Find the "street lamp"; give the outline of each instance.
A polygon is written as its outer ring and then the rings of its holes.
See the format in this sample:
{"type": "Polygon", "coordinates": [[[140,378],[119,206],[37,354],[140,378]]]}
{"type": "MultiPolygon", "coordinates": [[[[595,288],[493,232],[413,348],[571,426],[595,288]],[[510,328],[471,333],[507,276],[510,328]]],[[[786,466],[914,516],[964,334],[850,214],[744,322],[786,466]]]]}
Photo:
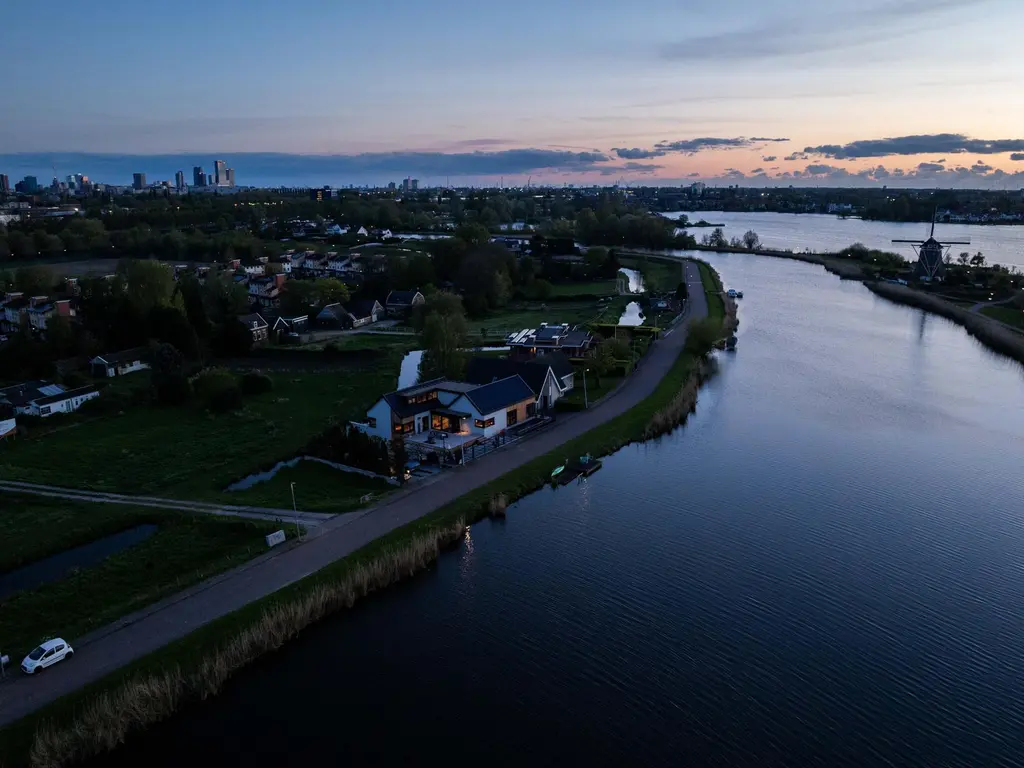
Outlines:
{"type": "Polygon", "coordinates": [[[297,539],[301,541],[301,530],[298,521],[297,509],[295,497],[295,482],[290,482],[291,497],[292,497],[294,517],[293,518],[296,528],[297,539]]]}
{"type": "Polygon", "coordinates": [[[587,380],[586,375],[589,371],[588,368],[584,368],[583,382],[584,382],[585,409],[589,409],[589,403],[587,389],[587,380]]]}

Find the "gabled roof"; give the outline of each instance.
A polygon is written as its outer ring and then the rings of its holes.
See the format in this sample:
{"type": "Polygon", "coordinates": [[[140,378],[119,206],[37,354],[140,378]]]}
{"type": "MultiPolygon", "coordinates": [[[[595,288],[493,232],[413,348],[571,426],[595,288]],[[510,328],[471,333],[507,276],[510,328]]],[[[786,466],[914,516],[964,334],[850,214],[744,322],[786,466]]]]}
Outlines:
{"type": "Polygon", "coordinates": [[[380,312],[384,308],[376,299],[370,300],[362,300],[350,302],[350,307],[352,314],[358,318],[369,317],[376,307],[380,312]]]}
{"type": "Polygon", "coordinates": [[[417,295],[421,295],[418,290],[408,290],[406,291],[391,291],[387,297],[386,302],[389,305],[393,304],[400,305],[411,305],[417,295]]]}
{"type": "Polygon", "coordinates": [[[528,385],[535,395],[539,395],[543,388],[549,366],[536,364],[532,361],[528,362],[518,362],[503,358],[477,357],[469,359],[465,376],[466,380],[477,385],[486,385],[518,374],[528,385]]]}
{"type": "Polygon", "coordinates": [[[238,320],[251,330],[255,330],[269,327],[268,324],[264,318],[258,313],[253,313],[249,314],[238,316],[238,320]]]}
{"type": "Polygon", "coordinates": [[[476,409],[481,415],[497,412],[522,401],[534,399],[534,394],[532,389],[520,375],[514,375],[474,389],[463,395],[476,409]]]}
{"type": "Polygon", "coordinates": [[[93,360],[109,364],[115,365],[120,363],[140,361],[145,360],[148,356],[148,350],[143,347],[138,347],[117,352],[99,355],[93,360]]]}
{"type": "Polygon", "coordinates": [[[344,306],[339,303],[335,303],[324,306],[317,316],[318,318],[326,316],[330,316],[340,320],[346,317],[352,318],[353,316],[344,306]]]}

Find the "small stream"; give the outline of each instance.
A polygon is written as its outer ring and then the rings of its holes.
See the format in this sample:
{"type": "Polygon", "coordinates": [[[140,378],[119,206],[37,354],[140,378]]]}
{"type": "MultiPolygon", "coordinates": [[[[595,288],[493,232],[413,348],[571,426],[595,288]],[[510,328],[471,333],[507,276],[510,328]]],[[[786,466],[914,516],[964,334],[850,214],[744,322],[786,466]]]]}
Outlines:
{"type": "Polygon", "coordinates": [[[619,274],[625,276],[625,280],[620,279],[620,293],[643,293],[646,289],[646,287],[642,273],[638,270],[625,268],[619,268],[619,274]]]}
{"type": "Polygon", "coordinates": [[[116,554],[144,541],[158,530],[158,526],[154,524],[142,524],[129,529],[59,553],[9,572],[0,576],[0,599],[15,593],[31,589],[62,579],[72,570],[95,565],[110,556],[116,554]]]}

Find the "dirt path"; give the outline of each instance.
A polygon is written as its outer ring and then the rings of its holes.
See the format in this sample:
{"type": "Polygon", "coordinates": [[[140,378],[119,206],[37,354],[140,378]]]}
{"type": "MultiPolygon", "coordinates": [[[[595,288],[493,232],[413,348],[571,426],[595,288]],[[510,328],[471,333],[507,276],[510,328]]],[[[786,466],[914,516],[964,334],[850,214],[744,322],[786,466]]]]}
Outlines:
{"type": "Polygon", "coordinates": [[[567,416],[534,437],[439,476],[444,480],[413,486],[389,498],[381,505],[327,520],[302,544],[269,553],[83,638],[68,638],[77,651],[73,660],[56,666],[38,679],[21,675],[15,659],[13,673],[0,688],[0,725],[7,724],[219,618],[288,585],[357,550],[377,538],[440,507],[629,410],[649,396],[673,365],[684,346],[688,322],[707,315],[707,302],[698,269],[693,262],[686,262],[685,270],[691,304],[683,321],[652,346],[636,373],[589,410],[567,416]]]}

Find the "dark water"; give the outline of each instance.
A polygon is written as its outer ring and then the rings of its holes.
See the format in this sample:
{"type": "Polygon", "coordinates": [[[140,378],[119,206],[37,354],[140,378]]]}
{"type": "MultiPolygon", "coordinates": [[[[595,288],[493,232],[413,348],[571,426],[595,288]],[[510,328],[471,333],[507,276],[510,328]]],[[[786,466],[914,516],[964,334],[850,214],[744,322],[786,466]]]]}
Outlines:
{"type": "Polygon", "coordinates": [[[728,284],[745,290],[738,353],[727,357],[687,426],[657,443],[624,448],[585,484],[536,493],[510,508],[506,523],[483,522],[429,573],[324,623],[233,681],[223,694],[134,739],[102,764],[178,766],[198,758],[215,765],[383,764],[797,766],[1020,766],[1024,731],[1024,368],[988,353],[951,323],[885,302],[810,265],[732,254],[714,259],[728,284]]]}
{"type": "Polygon", "coordinates": [[[31,589],[62,578],[71,570],[90,566],[141,542],[156,532],[159,526],[151,524],[144,524],[97,540],[85,545],[73,548],[7,573],[0,576],[0,598],[24,590],[31,589]]]}

